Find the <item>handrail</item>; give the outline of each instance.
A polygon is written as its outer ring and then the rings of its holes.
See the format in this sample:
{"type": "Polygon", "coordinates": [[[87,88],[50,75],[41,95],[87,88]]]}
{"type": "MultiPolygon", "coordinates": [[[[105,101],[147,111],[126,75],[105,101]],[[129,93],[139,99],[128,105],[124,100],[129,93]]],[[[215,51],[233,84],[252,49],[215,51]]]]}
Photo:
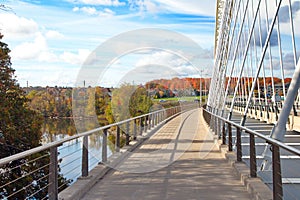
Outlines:
{"type": "Polygon", "coordinates": [[[243,131],[250,136],[249,139],[250,144],[249,149],[250,161],[250,177],[253,178],[257,177],[256,146],[255,136],[266,141],[266,144],[272,148],[271,155],[265,153],[265,161],[262,170],[268,166],[272,167],[273,191],[273,199],[278,200],[282,200],[284,196],[282,178],[281,167],[280,148],[281,148],[295,155],[300,156],[300,150],[293,147],[287,145],[282,142],[266,136],[234,122],[217,115],[205,109],[203,113],[206,122],[211,124],[210,126],[217,136],[222,137],[222,144],[226,145],[226,138],[228,135],[228,151],[231,152],[233,148],[232,136],[232,127],[236,127],[236,161],[241,163],[243,153],[242,148],[241,132],[243,131]],[[227,124],[227,130],[225,129],[227,124]]]}
{"type": "Polygon", "coordinates": [[[149,116],[149,115],[156,114],[160,112],[164,112],[166,111],[175,108],[179,108],[183,106],[174,106],[176,107],[166,108],[168,109],[163,109],[146,114],[135,117],[111,124],[104,126],[91,130],[80,133],[58,141],[52,142],[48,144],[31,149],[11,156],[0,159],[0,166],[2,166],[14,160],[16,160],[32,155],[32,154],[47,150],[53,147],[56,147],[61,145],[66,142],[68,142],[72,140],[77,139],[81,137],[88,136],[96,132],[111,128],[111,127],[118,126],[125,123],[129,122],[133,120],[149,116]]]}
{"type": "Polygon", "coordinates": [[[266,141],[267,143],[277,145],[277,146],[286,150],[290,152],[299,156],[300,156],[300,150],[297,149],[293,147],[287,145],[282,142],[279,141],[272,138],[266,136],[258,132],[252,130],[246,127],[242,126],[241,125],[229,120],[215,114],[207,110],[204,110],[213,116],[219,119],[220,119],[225,122],[234,126],[235,127],[240,128],[240,129],[245,131],[258,137],[266,141]]]}

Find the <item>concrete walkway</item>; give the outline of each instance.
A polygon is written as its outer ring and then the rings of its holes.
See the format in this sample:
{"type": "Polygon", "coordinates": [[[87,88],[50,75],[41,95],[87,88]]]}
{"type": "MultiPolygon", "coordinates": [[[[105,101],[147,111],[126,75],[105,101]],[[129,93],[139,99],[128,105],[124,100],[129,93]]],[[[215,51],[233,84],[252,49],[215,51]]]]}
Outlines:
{"type": "Polygon", "coordinates": [[[209,132],[207,126],[203,120],[201,110],[200,109],[187,112],[173,119],[163,127],[130,155],[128,159],[109,173],[101,180],[84,196],[83,200],[139,200],[143,199],[160,200],[168,199],[173,200],[180,200],[185,199],[189,200],[198,199],[236,199],[240,200],[245,199],[250,199],[250,195],[240,181],[234,174],[232,168],[219,151],[213,137],[209,132]]]}

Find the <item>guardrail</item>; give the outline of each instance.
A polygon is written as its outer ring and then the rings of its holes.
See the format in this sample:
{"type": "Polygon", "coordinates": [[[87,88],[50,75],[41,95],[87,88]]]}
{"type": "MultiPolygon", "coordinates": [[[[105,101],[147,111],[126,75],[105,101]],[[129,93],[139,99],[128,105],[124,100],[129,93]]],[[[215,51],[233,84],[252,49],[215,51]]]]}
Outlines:
{"type": "MultiPolygon", "coordinates": [[[[280,113],[282,109],[282,102],[278,102],[276,103],[272,103],[264,104],[266,103],[258,104],[250,104],[248,109],[247,116],[251,118],[258,119],[262,121],[264,121],[268,123],[275,124],[278,120],[280,113]]],[[[300,131],[300,126],[298,125],[300,120],[300,106],[297,101],[293,106],[292,111],[289,117],[288,124],[288,129],[291,130],[300,131]]],[[[245,113],[246,105],[245,103],[241,102],[235,102],[234,105],[233,109],[237,112],[243,114],[245,113]]],[[[230,107],[231,103],[232,102],[227,102],[226,105],[230,107]]]]}
{"type": "Polygon", "coordinates": [[[236,156],[236,161],[241,163],[242,159],[242,150],[241,135],[242,131],[249,135],[250,151],[250,177],[257,177],[256,151],[256,147],[255,136],[263,140],[268,144],[271,145],[272,153],[272,168],[273,190],[273,199],[276,200],[283,199],[282,175],[281,170],[280,149],[283,149],[295,155],[300,156],[300,151],[297,149],[287,145],[274,139],[267,137],[262,134],[240,125],[221,117],[214,114],[207,110],[203,110],[203,115],[206,122],[210,124],[210,128],[222,139],[222,144],[228,144],[228,151],[233,151],[233,147],[235,144],[236,156]],[[236,128],[236,143],[233,145],[232,128],[236,128]]]}
{"type": "MultiPolygon", "coordinates": [[[[100,139],[102,149],[101,158],[98,162],[106,163],[108,156],[108,130],[112,128],[116,129],[115,151],[119,152],[121,147],[120,142],[121,133],[125,133],[125,142],[127,146],[131,140],[136,140],[137,136],[141,135],[161,123],[165,122],[173,116],[185,111],[199,107],[199,103],[191,103],[166,109],[160,110],[112,124],[88,131],[54,142],[7,157],[0,160],[0,174],[1,178],[7,177],[6,182],[1,182],[0,189],[0,198],[7,199],[58,199],[58,193],[67,187],[71,183],[60,174],[60,169],[59,165],[63,158],[59,158],[59,147],[66,143],[80,139],[82,139],[82,144],[80,160],[81,160],[81,176],[86,178],[89,174],[89,141],[88,137],[97,134],[102,133],[100,139]]],[[[70,154],[78,154],[79,149],[74,152],[67,152],[70,154]]],[[[74,162],[74,160],[70,160],[68,164],[74,162]]]]}
{"type": "MultiPolygon", "coordinates": [[[[283,102],[275,102],[277,103],[272,103],[264,104],[266,103],[256,104],[250,104],[249,107],[250,111],[255,110],[255,112],[264,112],[264,111],[276,114],[277,115],[278,115],[283,106],[283,102]]],[[[242,102],[235,102],[234,105],[234,109],[238,110],[239,111],[244,112],[246,107],[246,103],[242,102]]],[[[300,106],[297,101],[293,106],[293,115],[297,116],[300,108],[300,106]]],[[[232,102],[226,102],[226,106],[230,106],[232,102]]]]}

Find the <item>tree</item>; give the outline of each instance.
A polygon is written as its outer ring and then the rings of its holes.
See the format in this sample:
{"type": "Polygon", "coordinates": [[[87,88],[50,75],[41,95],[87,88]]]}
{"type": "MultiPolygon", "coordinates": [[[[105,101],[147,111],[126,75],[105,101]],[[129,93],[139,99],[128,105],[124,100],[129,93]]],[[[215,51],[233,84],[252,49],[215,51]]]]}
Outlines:
{"type": "MultiPolygon", "coordinates": [[[[28,100],[25,96],[24,92],[18,85],[14,74],[15,70],[11,66],[10,56],[9,55],[10,51],[7,45],[0,41],[0,121],[1,143],[2,143],[1,147],[0,156],[1,158],[12,155],[21,151],[27,150],[40,145],[39,141],[41,136],[41,130],[40,132],[41,122],[40,117],[33,112],[28,106],[28,100]]],[[[2,39],[3,35],[0,35],[0,39],[2,39]]]]}
{"type": "Polygon", "coordinates": [[[121,121],[129,118],[148,113],[153,103],[145,88],[141,86],[136,86],[128,84],[123,84],[119,89],[115,89],[113,92],[113,97],[111,102],[111,106],[114,119],[117,121],[121,121]]]}
{"type": "Polygon", "coordinates": [[[135,86],[128,84],[124,84],[119,88],[114,90],[112,94],[111,107],[113,116],[116,121],[120,121],[131,118],[130,117],[129,104],[131,96],[134,92],[135,90],[135,86]]]}
{"type": "Polygon", "coordinates": [[[135,117],[140,115],[143,114],[149,113],[153,103],[146,90],[144,87],[137,87],[132,95],[130,99],[129,106],[130,113],[132,117],[135,117]]]}
{"type": "MultiPolygon", "coordinates": [[[[41,116],[29,108],[27,99],[24,92],[17,83],[16,77],[14,74],[15,70],[11,67],[12,63],[9,55],[10,51],[7,44],[2,42],[3,35],[0,34],[0,158],[2,158],[31,149],[40,145],[41,134],[41,125],[42,123],[41,116]]],[[[48,174],[49,152],[42,152],[22,159],[11,162],[5,166],[1,166],[2,172],[0,175],[0,186],[6,185],[5,188],[1,187],[0,190],[0,198],[6,199],[8,194],[14,194],[7,199],[24,199],[37,191],[41,191],[34,195],[34,199],[40,199],[47,195],[47,190],[48,180],[46,174],[48,174]],[[19,178],[18,182],[14,182],[13,184],[7,184],[11,181],[19,178]],[[28,173],[34,171],[36,171],[29,175],[28,173]],[[18,194],[14,192],[19,191],[18,194]]],[[[61,179],[60,184],[64,183],[66,179],[61,179]]]]}

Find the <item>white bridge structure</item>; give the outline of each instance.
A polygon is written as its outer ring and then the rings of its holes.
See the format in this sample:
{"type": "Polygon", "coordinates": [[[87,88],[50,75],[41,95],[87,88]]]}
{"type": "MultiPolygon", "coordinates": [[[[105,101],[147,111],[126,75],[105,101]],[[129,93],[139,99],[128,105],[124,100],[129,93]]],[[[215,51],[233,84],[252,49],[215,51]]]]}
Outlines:
{"type": "MultiPolygon", "coordinates": [[[[209,98],[206,109],[214,115],[230,121],[234,121],[241,126],[247,126],[248,119],[254,119],[271,124],[272,129],[264,135],[276,140],[287,143],[299,149],[300,127],[300,95],[299,91],[300,81],[300,63],[299,59],[300,51],[300,1],[292,0],[217,0],[215,43],[215,59],[209,98]]],[[[267,171],[272,170],[272,147],[263,142],[264,150],[260,156],[262,162],[258,164],[262,174],[267,171]]],[[[287,158],[281,155],[280,159],[286,159],[282,164],[282,168],[288,167],[290,171],[295,172],[295,162],[292,158],[300,161],[299,156],[291,156],[287,158]]],[[[284,182],[288,183],[294,187],[300,183],[300,177],[287,177],[284,182]]],[[[217,123],[218,128],[228,129],[227,125],[222,121],[215,120],[213,123],[217,123]]],[[[287,186],[284,191],[291,194],[290,186],[287,186]]],[[[288,199],[299,198],[292,195],[288,199]]]]}

